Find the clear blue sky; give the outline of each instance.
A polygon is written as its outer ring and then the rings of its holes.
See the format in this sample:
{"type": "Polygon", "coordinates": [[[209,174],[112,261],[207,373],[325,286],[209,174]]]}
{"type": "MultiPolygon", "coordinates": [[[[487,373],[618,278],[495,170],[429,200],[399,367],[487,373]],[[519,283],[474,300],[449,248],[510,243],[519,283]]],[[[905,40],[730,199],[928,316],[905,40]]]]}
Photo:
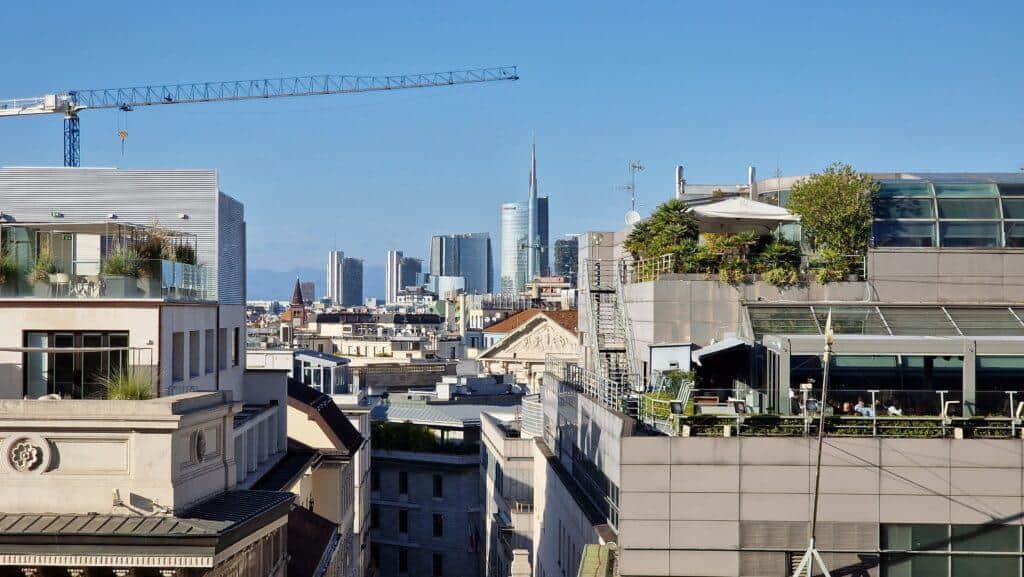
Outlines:
{"type": "MultiPolygon", "coordinates": [[[[864,170],[1016,170],[1024,161],[1023,1],[1001,2],[718,2],[519,2],[293,3],[246,2],[90,3],[16,2],[0,11],[0,98],[31,96],[62,89],[115,87],[164,82],[253,78],[306,73],[401,73],[508,64],[520,65],[520,82],[370,95],[345,95],[262,102],[153,107],[130,113],[100,111],[82,114],[83,164],[96,166],[216,168],[223,190],[246,202],[251,267],[285,270],[295,266],[322,267],[331,244],[378,265],[389,247],[424,257],[431,233],[497,230],[499,203],[526,197],[530,133],[537,132],[540,192],[551,196],[551,235],[618,226],[628,205],[627,194],[616,188],[627,180],[626,161],[639,158],[647,167],[637,184],[645,212],[672,193],[672,166],[684,163],[690,182],[743,181],[747,164],[758,165],[761,174],[806,172],[840,159],[864,170]],[[129,134],[124,157],[115,131],[126,123],[129,134]]],[[[0,165],[60,165],[62,129],[60,117],[0,119],[0,165]]]]}

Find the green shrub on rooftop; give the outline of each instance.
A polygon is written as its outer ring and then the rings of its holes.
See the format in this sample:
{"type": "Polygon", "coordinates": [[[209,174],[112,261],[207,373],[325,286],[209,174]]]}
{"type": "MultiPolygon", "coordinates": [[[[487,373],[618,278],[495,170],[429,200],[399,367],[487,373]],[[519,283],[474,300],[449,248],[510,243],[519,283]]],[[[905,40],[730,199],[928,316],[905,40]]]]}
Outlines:
{"type": "Polygon", "coordinates": [[[880,185],[870,175],[855,171],[851,165],[835,162],[822,171],[797,182],[792,186],[787,208],[801,217],[802,234],[819,257],[819,264],[814,272],[819,282],[829,282],[842,279],[853,271],[858,256],[865,255],[870,241],[873,216],[872,201],[880,185]]]}
{"type": "Polygon", "coordinates": [[[104,397],[108,400],[146,400],[154,397],[154,389],[152,375],[146,370],[142,368],[131,367],[115,369],[108,375],[98,377],[97,381],[104,397]]]}

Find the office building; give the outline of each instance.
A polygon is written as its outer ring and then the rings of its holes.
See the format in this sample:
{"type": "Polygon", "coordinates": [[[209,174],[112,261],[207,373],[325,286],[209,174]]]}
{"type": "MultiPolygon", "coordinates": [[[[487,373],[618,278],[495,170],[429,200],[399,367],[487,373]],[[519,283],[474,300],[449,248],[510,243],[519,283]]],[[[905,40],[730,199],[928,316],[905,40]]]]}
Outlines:
{"type": "MultiPolygon", "coordinates": [[[[579,358],[547,356],[540,391],[544,431],[533,447],[531,562],[534,575],[577,574],[587,551],[612,555],[621,576],[791,575],[808,545],[814,490],[817,423],[823,417],[825,428],[815,546],[833,575],[1021,575],[1021,508],[1024,465],[1018,400],[1024,393],[1023,250],[1017,240],[1024,179],[1019,173],[877,173],[870,245],[842,278],[826,279],[801,268],[798,283],[779,287],[756,275],[729,283],[715,276],[689,274],[668,255],[638,261],[622,253],[627,229],[591,232],[580,237],[580,257],[595,274],[580,279],[579,358]],[[833,331],[827,403],[821,400],[825,332],[833,331]]],[[[800,237],[799,224],[783,206],[796,176],[753,181],[741,193],[682,190],[702,232],[762,228],[800,237]]],[[[516,532],[517,527],[500,515],[495,521],[498,535],[516,532]]],[[[482,481],[508,490],[491,472],[482,481]]],[[[511,559],[497,549],[486,558],[511,559]]]]}
{"type": "MultiPolygon", "coordinates": [[[[528,280],[528,243],[529,203],[506,203],[501,206],[501,292],[510,293],[517,293],[523,290],[528,280]]],[[[538,240],[535,244],[541,256],[539,260],[542,268],[546,266],[547,242],[548,238],[547,215],[548,201],[547,197],[539,197],[536,202],[538,217],[538,240]]]]}
{"type": "Polygon", "coordinates": [[[490,235],[486,233],[470,233],[451,235],[437,235],[431,238],[430,269],[430,276],[465,277],[466,292],[470,294],[486,294],[493,291],[493,259],[490,235]]]}
{"type": "Polygon", "coordinates": [[[385,281],[385,304],[391,304],[395,302],[398,293],[402,286],[401,267],[404,256],[401,250],[388,250],[386,256],[385,281]]]}
{"type": "MultiPolygon", "coordinates": [[[[481,467],[480,431],[482,410],[490,410],[495,418],[513,419],[519,395],[490,394],[485,401],[473,402],[474,394],[457,400],[454,395],[445,401],[434,395],[421,397],[412,394],[394,395],[389,403],[377,405],[372,410],[373,443],[371,477],[371,563],[382,577],[398,577],[403,575],[444,576],[480,575],[485,530],[481,521],[480,471],[481,467]]],[[[495,384],[493,379],[482,378],[503,394],[508,386],[495,384]]],[[[444,383],[435,389],[460,390],[459,385],[444,383]]]]}
{"type": "Polygon", "coordinates": [[[573,235],[562,239],[556,240],[554,244],[553,275],[558,276],[565,277],[574,288],[576,286],[578,271],[578,261],[579,241],[577,236],[573,235]]]}
{"type": "Polygon", "coordinates": [[[312,305],[316,298],[315,281],[302,281],[300,284],[302,303],[306,305],[312,305]]]}
{"type": "Polygon", "coordinates": [[[326,297],[333,305],[341,305],[343,300],[343,277],[344,255],[343,251],[333,250],[328,253],[326,292],[326,297]]]}
{"type": "Polygon", "coordinates": [[[358,258],[345,257],[342,262],[342,275],[341,306],[350,307],[361,306],[363,303],[363,260],[358,258]]]}
{"type": "Polygon", "coordinates": [[[422,270],[422,259],[410,257],[403,257],[400,262],[400,271],[399,275],[400,281],[399,290],[409,287],[417,287],[417,276],[421,274],[422,270]]]}

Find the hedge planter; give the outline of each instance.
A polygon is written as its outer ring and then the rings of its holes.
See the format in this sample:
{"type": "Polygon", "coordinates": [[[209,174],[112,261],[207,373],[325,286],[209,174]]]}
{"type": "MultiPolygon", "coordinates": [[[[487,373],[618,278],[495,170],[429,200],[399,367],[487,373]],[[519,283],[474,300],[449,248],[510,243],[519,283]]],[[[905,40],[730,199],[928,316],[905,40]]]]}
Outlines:
{"type": "Polygon", "coordinates": [[[103,285],[103,296],[110,298],[138,298],[141,293],[138,286],[138,279],[133,277],[121,276],[112,276],[102,275],[103,285]]]}

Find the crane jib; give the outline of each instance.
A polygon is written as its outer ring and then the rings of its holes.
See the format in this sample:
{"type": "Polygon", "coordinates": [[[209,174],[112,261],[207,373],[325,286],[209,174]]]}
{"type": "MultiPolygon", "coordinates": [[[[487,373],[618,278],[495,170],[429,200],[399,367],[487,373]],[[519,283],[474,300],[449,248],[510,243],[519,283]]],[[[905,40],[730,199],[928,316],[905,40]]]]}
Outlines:
{"type": "Polygon", "coordinates": [[[42,114],[61,114],[65,115],[64,144],[64,166],[80,166],[78,113],[87,109],[118,109],[129,112],[137,106],[233,101],[368,92],[446,86],[519,79],[516,65],[455,71],[405,75],[363,76],[359,75],[316,75],[236,81],[223,81],[157,85],[109,89],[76,90],[36,97],[0,101],[0,117],[42,114]]]}

